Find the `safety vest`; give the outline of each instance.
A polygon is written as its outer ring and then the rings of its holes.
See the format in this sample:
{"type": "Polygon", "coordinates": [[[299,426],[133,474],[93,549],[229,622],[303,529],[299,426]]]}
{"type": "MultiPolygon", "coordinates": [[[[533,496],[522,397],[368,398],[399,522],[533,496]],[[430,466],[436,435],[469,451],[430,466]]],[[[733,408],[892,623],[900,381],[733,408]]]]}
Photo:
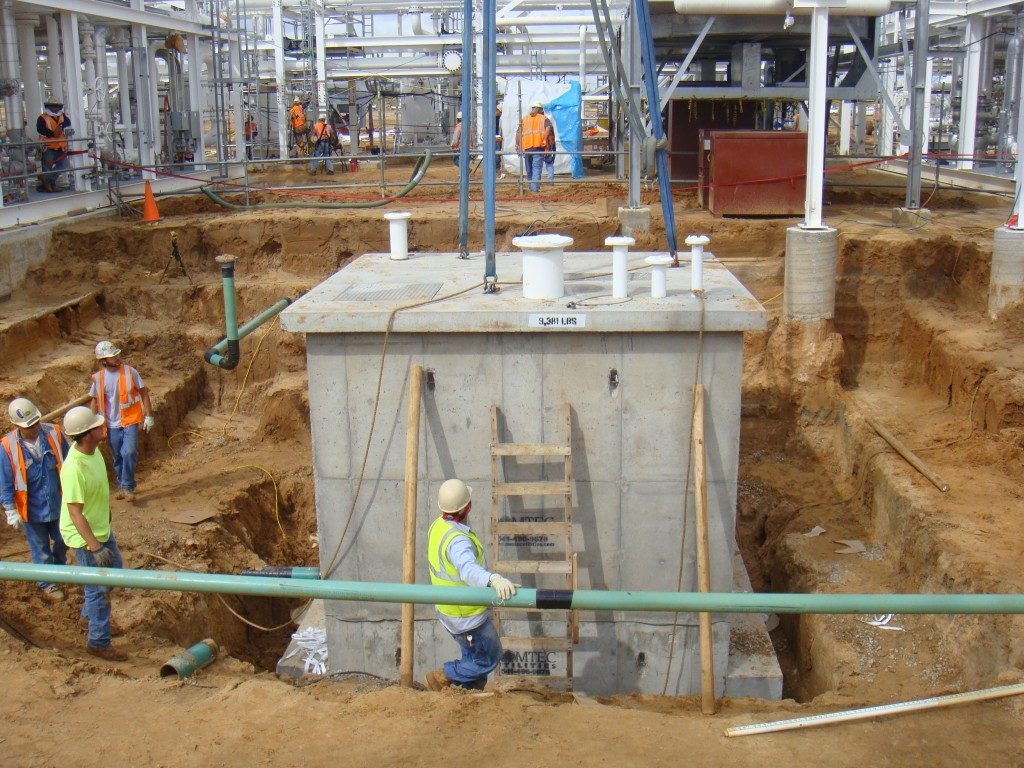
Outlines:
{"type": "Polygon", "coordinates": [[[43,143],[47,145],[47,149],[63,151],[67,149],[68,144],[64,133],[63,122],[63,117],[57,118],[43,112],[42,117],[48,129],[53,134],[53,137],[40,137],[43,143]]]}
{"type": "Polygon", "coordinates": [[[246,118],[244,125],[245,135],[246,140],[251,140],[254,136],[258,135],[258,126],[255,120],[251,118],[246,118]]]}
{"type": "Polygon", "coordinates": [[[521,128],[521,146],[524,151],[539,148],[545,148],[546,144],[546,137],[545,124],[547,120],[546,116],[542,114],[528,115],[523,118],[521,128]]]}
{"type": "MultiPolygon", "coordinates": [[[[141,396],[135,384],[134,377],[129,374],[127,365],[122,364],[119,369],[118,395],[121,411],[121,428],[141,423],[144,418],[141,396]]],[[[106,397],[104,385],[105,368],[101,368],[92,378],[96,382],[104,417],[109,420],[109,416],[106,412],[106,397]]]]}
{"type": "MultiPolygon", "coordinates": [[[[0,440],[0,444],[3,448],[11,465],[14,484],[14,496],[15,508],[23,521],[28,521],[28,497],[27,468],[24,457],[18,430],[13,430],[0,440]]],[[[43,424],[39,426],[49,443],[56,460],[56,469],[59,474],[63,461],[61,446],[63,439],[63,435],[59,426],[55,424],[43,424]]]]}
{"type": "MultiPolygon", "coordinates": [[[[467,585],[461,580],[457,569],[447,556],[447,547],[456,536],[466,536],[474,546],[477,564],[484,567],[483,546],[480,540],[472,531],[464,532],[456,528],[454,524],[442,517],[438,517],[432,523],[428,532],[427,553],[430,578],[432,585],[454,587],[467,585]]],[[[438,611],[447,616],[465,618],[481,614],[487,610],[486,606],[436,605],[438,611]]]]}
{"type": "Polygon", "coordinates": [[[314,137],[318,140],[322,138],[329,139],[334,129],[328,124],[319,120],[313,128],[314,137]]]}
{"type": "Polygon", "coordinates": [[[304,110],[301,105],[296,105],[292,106],[289,112],[293,129],[300,129],[304,128],[306,121],[304,110]]]}

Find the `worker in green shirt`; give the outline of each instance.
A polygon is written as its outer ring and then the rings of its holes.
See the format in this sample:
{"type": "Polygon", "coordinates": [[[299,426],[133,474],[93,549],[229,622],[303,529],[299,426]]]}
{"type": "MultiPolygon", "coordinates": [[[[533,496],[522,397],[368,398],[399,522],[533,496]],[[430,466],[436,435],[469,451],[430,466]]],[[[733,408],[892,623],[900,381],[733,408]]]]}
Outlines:
{"type": "MultiPolygon", "coordinates": [[[[62,492],[60,531],[67,546],[73,550],[78,565],[85,567],[121,568],[123,564],[110,524],[109,485],[105,462],[98,448],[104,438],[104,417],[83,406],[70,409],[64,419],[64,432],[72,443],[60,472],[62,492]]],[[[111,645],[111,632],[109,586],[84,586],[84,602],[81,615],[88,622],[87,652],[108,661],[124,661],[128,659],[126,652],[111,645]]]]}

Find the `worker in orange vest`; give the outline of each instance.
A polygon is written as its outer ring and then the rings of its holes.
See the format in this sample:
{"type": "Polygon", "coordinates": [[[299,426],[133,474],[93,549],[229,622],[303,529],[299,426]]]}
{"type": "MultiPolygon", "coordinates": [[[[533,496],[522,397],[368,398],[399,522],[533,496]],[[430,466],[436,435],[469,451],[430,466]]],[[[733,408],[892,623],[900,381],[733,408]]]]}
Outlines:
{"type": "Polygon", "coordinates": [[[244,127],[246,146],[246,155],[248,160],[252,160],[253,156],[253,144],[258,136],[259,132],[258,123],[255,117],[251,114],[247,114],[244,123],[244,127]]]}
{"type": "Polygon", "coordinates": [[[44,106],[44,110],[37,119],[36,129],[42,146],[41,152],[42,172],[37,190],[48,193],[58,192],[57,183],[60,173],[68,169],[68,139],[74,135],[69,118],[63,113],[63,104],[59,102],[46,102],[44,106]]]}
{"type": "Polygon", "coordinates": [[[307,124],[305,112],[300,99],[297,97],[293,99],[293,104],[289,111],[289,118],[295,144],[300,143],[300,137],[304,137],[310,130],[307,124]]]}
{"type": "Polygon", "coordinates": [[[542,104],[538,101],[531,105],[530,114],[524,117],[516,134],[516,150],[523,155],[525,166],[525,173],[529,181],[530,192],[539,192],[542,167],[545,154],[554,151],[554,130],[550,120],[544,114],[542,104]]]}
{"type": "MultiPolygon", "coordinates": [[[[27,398],[16,398],[9,405],[8,414],[14,428],[0,440],[0,499],[9,525],[16,529],[23,528],[32,563],[65,565],[67,548],[60,533],[59,522],[61,502],[60,470],[69,446],[58,424],[42,424],[39,409],[27,398]]],[[[57,603],[65,599],[64,593],[55,583],[38,582],[45,600],[57,603]]]]}
{"type": "Polygon", "coordinates": [[[312,130],[314,143],[313,157],[322,159],[314,159],[311,164],[310,172],[315,175],[321,165],[326,165],[327,174],[334,174],[333,162],[330,158],[338,144],[337,132],[332,124],[327,122],[325,114],[321,113],[312,130]]]}
{"type": "Polygon", "coordinates": [[[89,392],[92,399],[91,407],[93,411],[105,417],[118,490],[114,497],[134,502],[136,486],[135,473],[137,464],[138,432],[140,424],[144,431],[148,432],[155,426],[149,392],[137,370],[121,361],[121,350],[105,339],[96,345],[95,356],[100,365],[100,370],[93,374],[89,392]]]}

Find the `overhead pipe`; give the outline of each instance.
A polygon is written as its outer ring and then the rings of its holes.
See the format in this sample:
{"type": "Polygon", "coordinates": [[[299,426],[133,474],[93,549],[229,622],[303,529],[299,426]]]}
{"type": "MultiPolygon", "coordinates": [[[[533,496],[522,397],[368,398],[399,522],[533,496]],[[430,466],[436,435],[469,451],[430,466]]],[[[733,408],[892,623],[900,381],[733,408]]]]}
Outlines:
{"type": "Polygon", "coordinates": [[[925,111],[926,74],[928,61],[930,0],[917,0],[915,14],[914,48],[912,69],[913,85],[911,96],[910,142],[909,156],[907,164],[907,189],[905,199],[905,207],[912,210],[921,209],[921,180],[923,157],[924,139],[929,123],[929,116],[925,111]]]}
{"type": "MultiPolygon", "coordinates": [[[[729,0],[725,3],[721,0],[674,0],[674,6],[677,13],[682,14],[713,15],[730,15],[785,14],[808,15],[811,9],[805,5],[797,7],[793,0],[729,0]]],[[[830,4],[829,9],[832,15],[862,16],[880,16],[890,12],[892,4],[891,0],[848,0],[842,4],[830,4]]]]}
{"type": "Polygon", "coordinates": [[[211,364],[226,370],[233,370],[238,364],[240,357],[240,341],[261,325],[274,317],[290,304],[290,299],[281,299],[239,328],[237,323],[236,298],[234,279],[234,268],[235,256],[224,254],[215,258],[221,268],[225,313],[225,337],[207,351],[204,356],[205,360],[211,364]]]}
{"type": "Polygon", "coordinates": [[[1024,594],[880,594],[704,593],[639,591],[560,590],[520,587],[512,598],[502,602],[491,587],[450,587],[416,584],[268,578],[227,574],[49,565],[0,560],[0,580],[33,581],[126,588],[271,597],[393,603],[445,604],[538,609],[620,611],[809,614],[910,614],[993,615],[1024,614],[1024,594]]]}

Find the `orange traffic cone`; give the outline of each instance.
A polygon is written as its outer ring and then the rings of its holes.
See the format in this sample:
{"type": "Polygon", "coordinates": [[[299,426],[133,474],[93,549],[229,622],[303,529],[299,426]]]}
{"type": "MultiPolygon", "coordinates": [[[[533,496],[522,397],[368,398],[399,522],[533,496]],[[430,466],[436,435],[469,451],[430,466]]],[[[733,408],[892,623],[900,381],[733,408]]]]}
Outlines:
{"type": "Polygon", "coordinates": [[[151,182],[146,179],[143,206],[143,222],[156,222],[160,220],[160,216],[153,192],[152,193],[151,182]]]}

